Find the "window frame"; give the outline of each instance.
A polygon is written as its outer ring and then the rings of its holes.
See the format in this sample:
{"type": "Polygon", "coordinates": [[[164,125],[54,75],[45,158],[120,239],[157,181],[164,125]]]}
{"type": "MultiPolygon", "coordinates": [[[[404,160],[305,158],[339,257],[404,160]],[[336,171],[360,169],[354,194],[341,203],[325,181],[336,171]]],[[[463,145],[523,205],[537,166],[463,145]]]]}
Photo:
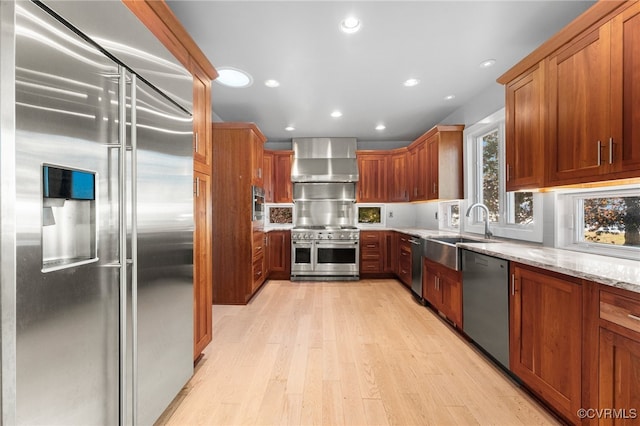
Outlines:
{"type": "Polygon", "coordinates": [[[557,229],[555,247],[564,249],[600,255],[637,260],[640,256],[640,247],[621,246],[584,241],[584,213],[583,200],[587,198],[621,198],[633,196],[640,196],[640,189],[636,185],[624,186],[614,186],[602,188],[568,190],[558,194],[558,213],[555,225],[557,229]]]}
{"type": "Polygon", "coordinates": [[[495,236],[500,237],[535,242],[543,242],[543,199],[542,194],[532,191],[525,192],[533,192],[533,221],[529,224],[508,223],[507,219],[516,215],[513,208],[514,198],[514,193],[506,192],[505,143],[505,109],[503,108],[464,130],[464,135],[466,156],[464,161],[468,172],[465,180],[466,190],[465,204],[461,207],[461,215],[464,214],[461,228],[466,232],[476,233],[484,235],[484,213],[476,209],[470,217],[466,217],[466,209],[482,197],[482,147],[478,139],[498,129],[498,177],[499,181],[498,200],[499,205],[498,222],[490,222],[490,229],[495,236]]]}

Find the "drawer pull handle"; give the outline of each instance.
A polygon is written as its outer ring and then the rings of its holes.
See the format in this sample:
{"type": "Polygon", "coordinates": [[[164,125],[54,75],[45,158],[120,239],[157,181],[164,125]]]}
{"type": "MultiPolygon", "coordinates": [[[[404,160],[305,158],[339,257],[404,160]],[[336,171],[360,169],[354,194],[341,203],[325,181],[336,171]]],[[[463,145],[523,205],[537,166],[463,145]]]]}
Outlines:
{"type": "Polygon", "coordinates": [[[640,321],[640,317],[632,314],[628,314],[628,318],[636,321],[640,321]]]}

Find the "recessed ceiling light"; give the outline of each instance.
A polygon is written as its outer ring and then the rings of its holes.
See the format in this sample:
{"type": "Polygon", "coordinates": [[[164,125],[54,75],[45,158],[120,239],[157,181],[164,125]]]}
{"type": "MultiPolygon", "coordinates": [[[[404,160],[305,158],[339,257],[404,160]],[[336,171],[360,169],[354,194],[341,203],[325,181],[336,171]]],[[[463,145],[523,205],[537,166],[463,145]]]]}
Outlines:
{"type": "Polygon", "coordinates": [[[496,60],[494,59],[489,59],[482,62],[481,62],[479,66],[482,68],[488,68],[492,66],[496,63],[496,60]]]}
{"type": "Polygon", "coordinates": [[[217,69],[218,73],[218,77],[215,81],[221,84],[229,87],[238,88],[249,87],[252,83],[252,79],[250,75],[244,71],[235,68],[227,67],[217,69]]]}
{"type": "Polygon", "coordinates": [[[294,131],[295,129],[296,128],[292,126],[288,126],[284,129],[287,131],[294,131]]]}
{"type": "Polygon", "coordinates": [[[402,84],[406,87],[412,87],[418,85],[420,82],[420,80],[413,78],[409,78],[411,79],[408,79],[402,84]]]}
{"type": "Polygon", "coordinates": [[[329,115],[334,118],[338,118],[342,116],[342,113],[340,111],[336,110],[334,111],[329,115]]]}
{"type": "Polygon", "coordinates": [[[386,126],[383,124],[378,124],[375,128],[376,130],[381,131],[386,129],[386,126]]]}
{"type": "Polygon", "coordinates": [[[361,25],[360,21],[357,18],[353,17],[348,17],[342,21],[340,27],[341,31],[345,33],[350,34],[357,32],[360,29],[361,25]]]}
{"type": "Polygon", "coordinates": [[[280,86],[280,84],[277,80],[271,79],[267,79],[264,84],[268,87],[271,88],[275,88],[280,86]]]}
{"type": "Polygon", "coordinates": [[[445,100],[451,100],[455,98],[455,95],[447,95],[449,96],[445,96],[444,99],[445,100]]]}

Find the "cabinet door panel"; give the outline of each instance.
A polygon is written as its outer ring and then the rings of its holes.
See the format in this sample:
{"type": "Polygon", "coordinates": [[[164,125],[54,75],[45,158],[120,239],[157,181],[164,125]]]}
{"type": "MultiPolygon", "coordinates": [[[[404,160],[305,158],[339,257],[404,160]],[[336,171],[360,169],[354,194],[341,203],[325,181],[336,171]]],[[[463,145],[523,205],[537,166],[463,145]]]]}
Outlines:
{"type": "Polygon", "coordinates": [[[212,242],[211,237],[212,231],[211,186],[211,176],[198,172],[194,172],[194,178],[196,182],[196,189],[194,199],[194,219],[196,226],[194,234],[194,361],[200,354],[212,339],[212,281],[211,264],[212,242]]]}
{"type": "Polygon", "coordinates": [[[549,60],[549,76],[550,100],[549,109],[550,149],[546,157],[549,161],[549,178],[552,183],[561,183],[575,181],[586,176],[597,176],[606,172],[604,157],[604,147],[608,142],[610,134],[610,25],[606,24],[565,48],[549,60]]]}
{"type": "Polygon", "coordinates": [[[543,78],[543,70],[538,67],[515,82],[508,85],[506,89],[506,160],[507,190],[512,191],[527,188],[538,188],[544,185],[544,172],[542,168],[543,154],[543,126],[542,109],[544,83],[543,78]]]}
{"type": "Polygon", "coordinates": [[[274,157],[275,181],[274,185],[275,187],[275,191],[274,202],[279,203],[288,203],[292,202],[292,187],[291,176],[292,154],[289,150],[284,152],[277,152],[274,157]]]}
{"type": "Polygon", "coordinates": [[[274,202],[274,157],[272,153],[265,151],[263,157],[263,182],[265,198],[265,202],[274,202]]]}
{"type": "Polygon", "coordinates": [[[390,167],[391,179],[391,187],[389,190],[389,201],[396,202],[407,201],[409,200],[408,187],[408,177],[409,171],[407,165],[407,152],[400,154],[393,154],[391,157],[390,167]]]}
{"type": "MultiPolygon", "coordinates": [[[[628,338],[600,327],[599,388],[599,400],[598,407],[602,409],[607,408],[618,410],[625,410],[627,415],[631,415],[630,410],[640,408],[640,342],[628,338]]],[[[601,424],[631,424],[629,420],[619,419],[602,419],[601,424]]]]}
{"type": "Polygon", "coordinates": [[[383,202],[387,201],[387,156],[383,154],[370,154],[358,153],[358,165],[360,178],[358,184],[358,202],[383,202]]]}
{"type": "Polygon", "coordinates": [[[516,286],[512,302],[510,349],[511,370],[567,419],[575,419],[576,412],[581,407],[582,325],[582,285],[549,275],[516,266],[514,270],[516,286]]]}
{"type": "MultiPolygon", "coordinates": [[[[622,137],[616,137],[616,130],[614,126],[614,151],[617,158],[612,159],[618,171],[640,170],[640,3],[636,5],[614,19],[612,25],[612,62],[614,66],[612,73],[613,78],[612,85],[612,105],[623,107],[621,120],[622,128],[622,137]],[[617,64],[621,64],[619,70],[615,68],[617,64]],[[622,74],[622,82],[619,81],[620,73],[622,74]]],[[[612,119],[619,123],[620,112],[613,110],[612,119]]]]}
{"type": "Polygon", "coordinates": [[[211,143],[209,139],[208,124],[207,118],[211,116],[210,95],[210,84],[194,75],[194,89],[193,93],[194,109],[193,122],[194,128],[193,142],[194,152],[194,162],[206,166],[203,171],[207,171],[211,164],[211,143]]]}

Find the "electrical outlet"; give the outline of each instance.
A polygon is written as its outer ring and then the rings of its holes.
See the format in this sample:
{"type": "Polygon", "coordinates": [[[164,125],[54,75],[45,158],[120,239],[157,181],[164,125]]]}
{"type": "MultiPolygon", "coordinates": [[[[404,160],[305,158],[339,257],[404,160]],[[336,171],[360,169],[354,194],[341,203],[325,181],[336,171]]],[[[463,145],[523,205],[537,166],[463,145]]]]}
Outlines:
{"type": "Polygon", "coordinates": [[[389,211],[389,215],[388,216],[389,218],[393,218],[393,211],[389,211]]]}

